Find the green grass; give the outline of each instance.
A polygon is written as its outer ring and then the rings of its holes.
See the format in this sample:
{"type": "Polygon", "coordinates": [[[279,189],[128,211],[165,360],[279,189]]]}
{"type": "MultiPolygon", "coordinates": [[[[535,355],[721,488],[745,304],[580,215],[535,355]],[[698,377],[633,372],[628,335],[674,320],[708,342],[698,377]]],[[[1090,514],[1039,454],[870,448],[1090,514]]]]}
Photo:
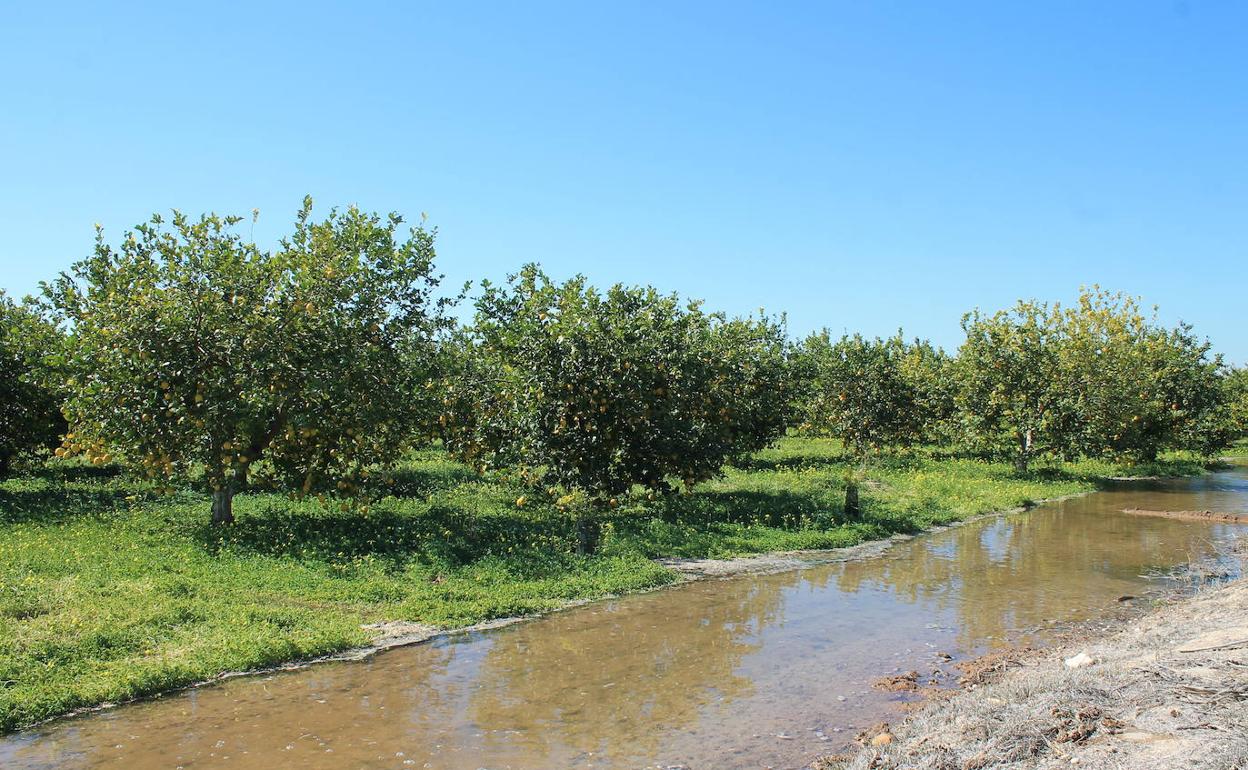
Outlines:
{"type": "MultiPolygon", "coordinates": [[[[251,669],[343,650],[370,641],[361,624],[400,619],[452,627],[492,618],[540,612],[572,601],[670,584],[676,576],[651,561],[658,556],[722,557],[762,551],[837,547],[1095,488],[1098,478],[1123,472],[1101,462],[1045,468],[1018,479],[1003,465],[920,453],[878,461],[863,489],[864,519],[847,523],[841,513],[847,460],[832,442],[789,438],[688,493],[650,501],[639,495],[623,500],[607,522],[601,552],[590,559],[573,555],[574,531],[566,517],[540,499],[516,508],[519,489],[497,479],[480,479],[434,450],[416,454],[401,472],[391,495],[365,514],[334,511],[270,494],[245,494],[236,499],[237,524],[219,531],[209,526],[207,497],[187,490],[162,497],[149,487],[107,470],[62,465],[0,483],[0,732],[85,706],[158,692],[234,670],[251,669]]],[[[1199,472],[1200,463],[1189,458],[1133,470],[1138,475],[1199,472]]]]}
{"type": "Polygon", "coordinates": [[[1248,439],[1240,439],[1222,453],[1225,457],[1234,458],[1242,462],[1243,460],[1248,459],[1248,439]]]}

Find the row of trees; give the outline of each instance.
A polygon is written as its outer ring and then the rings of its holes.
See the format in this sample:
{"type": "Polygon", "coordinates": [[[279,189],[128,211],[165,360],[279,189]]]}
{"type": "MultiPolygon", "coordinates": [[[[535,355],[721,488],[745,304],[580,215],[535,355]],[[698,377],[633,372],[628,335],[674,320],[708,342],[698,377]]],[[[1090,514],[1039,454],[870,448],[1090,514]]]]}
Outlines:
{"type": "Polygon", "coordinates": [[[1186,448],[1209,454],[1224,446],[1244,425],[1235,423],[1233,381],[1228,379],[1220,355],[1211,355],[1209,342],[1198,339],[1186,323],[1169,329],[1142,312],[1135,298],[1096,289],[1084,292],[1072,308],[1025,302],[990,317],[972,313],[963,320],[967,338],[958,354],[957,369],[963,382],[959,401],[969,435],[994,450],[993,437],[1009,440],[1016,463],[1023,470],[1036,455],[1103,456],[1151,462],[1162,450],[1186,448]]]}
{"type": "Polygon", "coordinates": [[[1136,299],[1095,288],[1083,292],[1073,308],[1028,301],[990,315],[975,311],[963,317],[965,341],[953,357],[923,341],[908,343],[900,336],[869,340],[856,335],[833,340],[826,331],[811,336],[797,346],[792,359],[801,394],[797,402],[801,431],[838,437],[859,454],[920,443],[954,445],[986,455],[1010,457],[1021,472],[1037,457],[1106,457],[1134,461],[1152,461],[1165,449],[1191,449],[1210,455],[1247,430],[1248,371],[1227,369],[1186,323],[1169,329],[1142,311],[1136,299]]]}
{"type": "Polygon", "coordinates": [[[502,285],[483,284],[472,323],[461,327],[448,314],[455,299],[438,299],[433,230],[350,208],[315,221],[306,199],[289,237],[265,251],[238,234],[239,218],[155,216],[113,246],[98,232],[94,254],[45,287],[44,298],[19,305],[0,298],[0,464],[45,446],[101,464],[116,460],[154,479],[202,481],[213,493],[213,522],[232,522],[232,498],[240,488],[260,486],[359,500],[411,443],[439,437],[451,453],[480,470],[512,467],[527,484],[576,516],[582,550],[594,549],[597,513],[639,484],[656,494],[712,477],[729,461],[771,443],[789,428],[841,438],[859,456],[922,442],[1011,456],[1022,470],[1036,457],[1090,455],[1148,459],[1167,448],[1217,449],[1248,426],[1248,375],[1226,369],[1189,327],[1165,328],[1128,297],[1093,290],[1071,309],[1026,302],[993,315],[969,314],[963,321],[967,339],[954,357],[925,342],[815,334],[794,346],[780,318],[728,318],[649,287],[594,288],[580,277],[559,284],[531,265],[502,285]]]}

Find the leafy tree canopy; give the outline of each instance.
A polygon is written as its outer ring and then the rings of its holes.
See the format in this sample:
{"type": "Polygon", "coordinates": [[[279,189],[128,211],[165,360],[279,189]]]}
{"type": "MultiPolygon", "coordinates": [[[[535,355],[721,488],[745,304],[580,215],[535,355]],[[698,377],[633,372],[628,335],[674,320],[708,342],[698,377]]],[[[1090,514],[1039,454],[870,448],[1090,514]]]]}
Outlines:
{"type": "Polygon", "coordinates": [[[962,324],[966,338],[959,351],[956,370],[959,382],[958,405],[967,434],[977,447],[1010,455],[1019,471],[1027,469],[1032,458],[1042,454],[1070,456],[1075,452],[1078,422],[1076,406],[1062,366],[1061,352],[1065,339],[1060,307],[1022,300],[1012,309],[985,315],[976,310],[964,316],[962,324]]]}
{"type": "Polygon", "coordinates": [[[98,231],[95,252],[50,286],[47,293],[72,324],[73,377],[66,412],[72,427],[65,448],[104,463],[116,452],[154,477],[199,476],[214,490],[213,521],[231,521],[233,492],[248,482],[280,484],[299,493],[354,495],[371,467],[389,464],[433,408],[425,385],[432,377],[436,337],[449,326],[443,300],[435,299],[434,232],[418,227],[400,234],[401,217],[334,210],[322,221],[313,221],[310,197],[298,213],[293,234],[274,251],[264,251],[237,233],[238,217],[174,215],[169,223],[158,214],[111,246],[98,231]]]}
{"type": "Polygon", "coordinates": [[[564,505],[581,498],[589,508],[602,508],[637,484],[664,491],[673,477],[688,485],[717,475],[727,459],[761,448],[783,433],[789,396],[783,325],[771,318],[729,319],[651,288],[617,286],[600,293],[579,276],[560,285],[530,264],[501,287],[487,284],[477,304],[475,324],[461,336],[456,353],[458,374],[447,382],[442,421],[446,443],[454,454],[480,469],[517,465],[528,482],[562,492],[564,505]]]}
{"type": "Polygon", "coordinates": [[[32,302],[15,303],[0,291],[0,476],[7,474],[14,461],[56,447],[65,430],[65,423],[61,411],[62,388],[57,366],[63,347],[62,335],[40,306],[32,302]]]}
{"type": "Polygon", "coordinates": [[[867,339],[860,335],[844,336],[834,341],[826,329],[803,340],[794,357],[796,370],[800,373],[803,392],[800,402],[801,430],[816,435],[839,437],[851,451],[860,456],[888,447],[905,446],[923,439],[929,431],[929,422],[945,409],[936,379],[938,369],[944,365],[940,352],[922,342],[909,347],[899,334],[888,339],[867,339]]]}
{"type": "Polygon", "coordinates": [[[1083,291],[1077,304],[1066,310],[1062,318],[1064,337],[1060,358],[1080,420],[1076,442],[1081,453],[1151,461],[1164,449],[1188,448],[1210,453],[1226,443],[1228,426],[1222,405],[1221,358],[1210,353],[1210,343],[1197,338],[1187,323],[1166,329],[1158,322],[1155,309],[1146,315],[1136,298],[1094,287],[1083,291]]]}

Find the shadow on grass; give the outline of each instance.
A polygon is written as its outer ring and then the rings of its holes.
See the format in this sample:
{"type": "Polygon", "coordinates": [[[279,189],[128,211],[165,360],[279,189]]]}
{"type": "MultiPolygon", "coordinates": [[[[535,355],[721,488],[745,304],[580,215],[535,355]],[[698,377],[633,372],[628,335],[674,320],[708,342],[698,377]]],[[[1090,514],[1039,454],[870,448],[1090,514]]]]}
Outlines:
{"type": "Polygon", "coordinates": [[[1076,481],[1095,484],[1099,489],[1113,488],[1122,489],[1124,484],[1137,485],[1141,488],[1151,488],[1160,480],[1196,476],[1210,470],[1216,470],[1226,467],[1224,463],[1215,459],[1181,458],[1160,459],[1128,466],[1117,466],[1109,462],[1097,463],[1086,462],[1063,466],[1049,465],[1035,466],[1023,473],[1014,472],[1011,477],[1023,480],[1045,482],[1076,481]]]}
{"type": "Polygon", "coordinates": [[[205,521],[196,522],[192,536],[211,552],[229,551],[338,564],[366,561],[378,562],[389,569],[399,569],[412,561],[449,567],[460,566],[487,557],[509,555],[529,549],[570,550],[574,537],[571,522],[556,515],[543,516],[521,511],[475,510],[452,504],[418,504],[408,500],[388,500],[373,506],[367,514],[291,504],[280,498],[270,497],[250,505],[239,505],[235,525],[217,528],[205,521]]]}
{"type": "Polygon", "coordinates": [[[701,490],[685,495],[675,494],[658,500],[648,506],[648,515],[673,524],[735,525],[795,528],[810,526],[831,526],[843,520],[843,489],[839,487],[822,487],[803,491],[777,490],[701,490]]]}
{"type": "Polygon", "coordinates": [[[129,491],[121,487],[108,484],[75,483],[69,484],[38,477],[27,477],[6,482],[0,489],[0,524],[47,523],[60,523],[77,517],[107,515],[124,508],[129,491]]]}
{"type": "Polygon", "coordinates": [[[817,453],[806,453],[778,454],[766,453],[737,459],[731,462],[731,467],[745,471],[770,471],[849,467],[854,461],[853,456],[843,452],[835,454],[817,453]]]}
{"type": "MultiPolygon", "coordinates": [[[[548,504],[534,503],[521,509],[502,499],[511,493],[472,494],[473,482],[457,482],[453,491],[445,495],[434,494],[433,500],[391,498],[374,505],[368,513],[332,510],[309,504],[296,504],[275,495],[239,500],[236,524],[221,529],[200,518],[194,522],[192,536],[212,553],[228,551],[341,565],[368,561],[396,571],[413,562],[438,567],[458,567],[488,558],[502,558],[519,565],[531,556],[544,563],[553,555],[570,556],[576,547],[575,517],[548,504]]],[[[674,526],[691,536],[700,536],[708,546],[728,532],[753,525],[785,530],[834,527],[846,522],[841,509],[843,490],[819,488],[804,492],[781,490],[699,490],[689,494],[674,494],[647,502],[636,500],[601,516],[621,532],[642,533],[652,521],[674,526]]],[[[419,480],[419,489],[428,489],[429,480],[419,480]]]]}
{"type": "MultiPolygon", "coordinates": [[[[844,468],[857,466],[863,459],[843,447],[821,440],[808,440],[795,446],[783,444],[731,462],[731,467],[748,471],[765,471],[844,468]]],[[[962,448],[928,445],[916,445],[888,449],[869,455],[866,459],[868,465],[897,465],[904,466],[926,461],[965,460],[993,461],[999,459],[988,453],[962,448]]]]}
{"type": "Polygon", "coordinates": [[[398,498],[424,498],[434,493],[452,488],[458,485],[479,480],[477,474],[468,467],[450,462],[404,467],[391,474],[395,482],[383,491],[398,498]]]}

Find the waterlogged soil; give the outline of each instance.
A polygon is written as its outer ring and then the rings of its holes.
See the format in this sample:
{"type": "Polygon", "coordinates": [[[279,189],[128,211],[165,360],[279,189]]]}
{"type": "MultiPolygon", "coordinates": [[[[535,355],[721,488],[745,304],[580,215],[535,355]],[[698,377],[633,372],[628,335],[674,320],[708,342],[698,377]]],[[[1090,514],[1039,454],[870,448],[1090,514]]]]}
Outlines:
{"type": "Polygon", "coordinates": [[[1125,509],[1125,513],[1136,515],[1168,517],[1169,518],[1227,521],[1232,521],[1248,523],[1248,514],[1224,511],[1162,511],[1135,509],[1125,509]]]}
{"type": "Polygon", "coordinates": [[[1191,583],[1191,575],[1175,568],[1195,562],[1214,572],[1235,571],[1234,540],[1248,529],[1241,523],[1128,515],[1124,509],[1248,511],[1248,474],[1241,468],[1192,479],[1118,483],[1109,491],[1040,506],[1028,513],[982,520],[896,543],[872,556],[785,571],[692,582],[672,589],[581,606],[526,623],[433,639],[428,643],[386,651],[364,661],[329,663],[297,671],[243,678],[57,722],[0,739],[0,767],[17,769],[156,768],[491,768],[795,768],[846,746],[860,730],[895,719],[915,692],[872,687],[882,677],[915,671],[938,686],[958,680],[957,663],[1015,645],[1043,645],[1092,624],[1110,624],[1191,583]]]}

